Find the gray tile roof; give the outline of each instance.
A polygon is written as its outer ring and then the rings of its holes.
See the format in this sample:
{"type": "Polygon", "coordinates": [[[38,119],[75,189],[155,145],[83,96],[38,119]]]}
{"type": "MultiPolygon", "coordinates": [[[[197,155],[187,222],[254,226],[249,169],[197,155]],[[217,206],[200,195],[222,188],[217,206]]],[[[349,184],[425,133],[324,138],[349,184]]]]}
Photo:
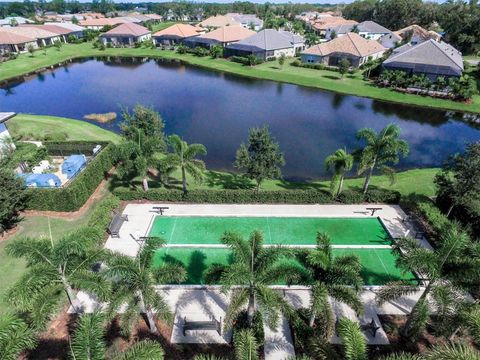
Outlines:
{"type": "Polygon", "coordinates": [[[291,48],[295,44],[303,42],[303,38],[286,31],[278,31],[271,29],[265,29],[243,40],[227,46],[232,49],[255,51],[253,50],[261,51],[259,50],[267,51],[279,49],[291,48]]]}
{"type": "Polygon", "coordinates": [[[463,69],[463,60],[461,52],[456,49],[452,46],[444,42],[438,42],[433,40],[429,40],[416,45],[407,44],[395,49],[391,56],[383,63],[386,67],[401,64],[428,65],[438,67],[449,67],[456,72],[462,73],[463,69]]]}
{"type": "Polygon", "coordinates": [[[338,25],[332,28],[338,34],[344,34],[352,31],[352,29],[356,26],[359,32],[374,33],[382,33],[387,34],[392,32],[388,29],[372,21],[365,21],[356,25],[354,24],[344,24],[338,25]]]}

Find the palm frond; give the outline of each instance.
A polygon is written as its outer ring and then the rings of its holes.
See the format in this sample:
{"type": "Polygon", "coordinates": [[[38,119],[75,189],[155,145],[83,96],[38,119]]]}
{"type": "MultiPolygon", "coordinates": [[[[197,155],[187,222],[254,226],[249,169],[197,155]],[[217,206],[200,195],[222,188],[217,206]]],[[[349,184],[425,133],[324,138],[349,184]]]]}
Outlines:
{"type": "Polygon", "coordinates": [[[420,290],[419,286],[414,286],[407,281],[401,280],[403,281],[396,281],[385,284],[376,294],[376,302],[381,305],[387,302],[392,301],[400,297],[409,295],[414,293],[420,290]]]}
{"type": "Polygon", "coordinates": [[[367,360],[367,347],[366,340],[360,327],[358,323],[346,318],[342,318],[339,323],[338,328],[339,336],[341,337],[344,350],[345,360],[367,360]]]}
{"type": "Polygon", "coordinates": [[[158,342],[151,340],[145,340],[136,343],[129,348],[122,354],[118,354],[114,359],[121,360],[160,360],[164,359],[164,350],[158,342]]]}
{"type": "Polygon", "coordinates": [[[234,342],[235,360],[259,360],[258,352],[259,346],[258,342],[253,333],[250,329],[244,329],[235,333],[234,342]]]}
{"type": "Polygon", "coordinates": [[[102,314],[98,312],[95,312],[90,314],[83,314],[77,321],[76,328],[71,341],[71,350],[73,359],[78,360],[103,360],[105,357],[106,348],[104,336],[105,335],[104,322],[104,318],[102,314]]]}
{"type": "Polygon", "coordinates": [[[244,308],[248,300],[249,294],[247,288],[236,288],[231,291],[230,299],[230,303],[226,311],[224,325],[225,329],[230,329],[238,315],[244,308]]]}
{"type": "Polygon", "coordinates": [[[472,360],[476,360],[480,359],[480,352],[474,348],[470,346],[465,344],[452,343],[450,344],[440,345],[433,348],[427,352],[424,356],[425,360],[472,360]]]}
{"type": "Polygon", "coordinates": [[[170,284],[174,283],[176,284],[181,283],[185,281],[187,277],[187,272],[185,268],[181,264],[171,263],[166,263],[152,270],[153,275],[155,280],[157,284],[170,284]]]}
{"type": "Polygon", "coordinates": [[[23,320],[14,315],[8,313],[0,316],[0,359],[5,360],[16,360],[21,353],[26,350],[32,349],[37,345],[37,341],[33,332],[23,320]]]}

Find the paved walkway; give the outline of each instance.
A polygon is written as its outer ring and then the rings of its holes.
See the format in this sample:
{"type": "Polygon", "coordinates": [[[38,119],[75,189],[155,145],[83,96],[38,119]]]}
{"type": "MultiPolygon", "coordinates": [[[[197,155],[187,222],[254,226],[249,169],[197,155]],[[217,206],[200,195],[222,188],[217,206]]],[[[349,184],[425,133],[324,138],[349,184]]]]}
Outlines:
{"type": "Polygon", "coordinates": [[[295,353],[292,336],[290,329],[289,324],[286,318],[282,316],[276,329],[273,330],[264,324],[264,328],[265,340],[264,348],[265,360],[285,360],[290,359],[295,356],[295,353]]]}

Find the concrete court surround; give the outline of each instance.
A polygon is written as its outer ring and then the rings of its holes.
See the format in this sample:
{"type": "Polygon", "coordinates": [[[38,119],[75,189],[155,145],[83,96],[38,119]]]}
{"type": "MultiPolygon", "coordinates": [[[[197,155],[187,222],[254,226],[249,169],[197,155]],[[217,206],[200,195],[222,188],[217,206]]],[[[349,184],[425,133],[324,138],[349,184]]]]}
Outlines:
{"type": "MultiPolygon", "coordinates": [[[[141,245],[131,237],[148,236],[151,227],[156,216],[183,216],[282,217],[347,217],[370,218],[372,213],[365,208],[376,207],[383,208],[375,213],[380,219],[392,238],[415,234],[415,228],[407,221],[403,221],[407,216],[399,206],[379,204],[347,205],[254,205],[172,204],[151,203],[147,204],[128,204],[122,213],[128,215],[129,221],[123,223],[118,239],[109,237],[105,244],[105,248],[132,257],[136,255],[141,245]],[[169,208],[161,215],[153,210],[153,206],[165,206],[169,208]]],[[[171,339],[171,343],[228,343],[231,339],[231,333],[227,332],[220,336],[215,331],[201,331],[189,332],[183,337],[181,326],[184,315],[189,320],[208,320],[212,317],[224,319],[228,303],[228,295],[221,293],[219,286],[185,285],[158,286],[158,291],[164,295],[175,317],[171,339]]],[[[373,318],[379,324],[378,314],[403,315],[410,313],[422,291],[379,306],[375,303],[375,293],[380,286],[365,286],[360,295],[365,311],[360,320],[353,310],[344,304],[331,300],[332,307],[337,317],[347,317],[353,320],[368,322],[373,318]]],[[[287,320],[283,318],[276,330],[265,327],[265,359],[287,359],[295,354],[287,320]]],[[[295,308],[308,307],[310,302],[310,290],[303,286],[275,286],[295,308]]],[[[79,292],[76,300],[86,313],[102,307],[94,298],[83,292],[79,292]]],[[[368,343],[372,345],[388,345],[388,339],[382,327],[375,338],[365,334],[368,343]]],[[[431,248],[426,239],[420,239],[420,243],[427,248],[431,248]]],[[[342,343],[336,335],[331,338],[331,343],[342,343]]]]}

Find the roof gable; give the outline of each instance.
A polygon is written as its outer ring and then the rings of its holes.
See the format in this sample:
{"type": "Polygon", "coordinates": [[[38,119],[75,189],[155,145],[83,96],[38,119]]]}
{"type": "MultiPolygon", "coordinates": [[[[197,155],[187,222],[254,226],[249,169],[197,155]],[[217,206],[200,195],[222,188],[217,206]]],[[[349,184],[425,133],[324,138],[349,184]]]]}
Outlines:
{"type": "Polygon", "coordinates": [[[194,26],[186,24],[174,24],[174,25],[159,31],[152,35],[157,37],[164,36],[177,36],[183,38],[194,36],[198,35],[197,30],[194,26]]]}
{"type": "Polygon", "coordinates": [[[363,57],[378,53],[386,50],[386,48],[376,41],[372,40],[366,39],[355,33],[347,33],[346,35],[334,39],[328,42],[316,45],[313,46],[303,52],[305,54],[325,56],[335,53],[343,53],[358,57],[363,57]]]}
{"type": "Polygon", "coordinates": [[[242,40],[256,34],[256,32],[245,28],[241,26],[225,26],[212,31],[206,34],[202,35],[197,38],[202,39],[206,39],[215,40],[221,42],[232,42],[242,40]]]}
{"type": "Polygon", "coordinates": [[[126,23],[118,26],[103,34],[102,36],[115,35],[124,35],[141,36],[150,33],[150,31],[146,28],[140,25],[133,23],[126,23]]]}
{"type": "Polygon", "coordinates": [[[271,29],[265,29],[251,36],[232,45],[233,48],[238,45],[244,47],[255,47],[264,50],[270,50],[290,48],[294,46],[295,40],[295,35],[291,33],[287,32],[281,32],[271,29]]]}

